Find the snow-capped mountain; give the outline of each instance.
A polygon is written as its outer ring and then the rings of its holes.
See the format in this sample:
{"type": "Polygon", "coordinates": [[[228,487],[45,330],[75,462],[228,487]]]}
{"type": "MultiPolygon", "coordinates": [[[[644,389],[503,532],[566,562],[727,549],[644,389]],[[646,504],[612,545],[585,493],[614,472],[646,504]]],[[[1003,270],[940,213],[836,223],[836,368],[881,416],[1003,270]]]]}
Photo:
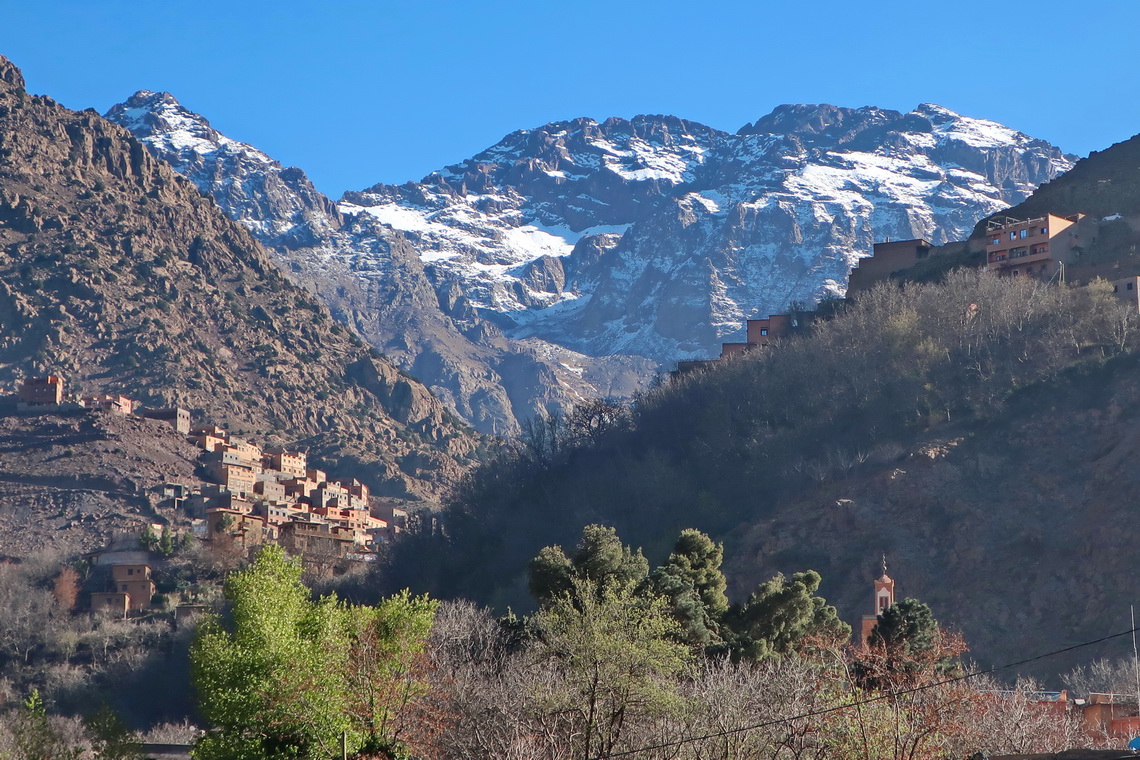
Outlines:
{"type": "Polygon", "coordinates": [[[928,103],[907,114],[872,107],[782,106],[734,135],[671,116],[558,122],[516,132],[471,159],[400,186],[382,185],[346,194],[334,210],[298,169],[285,169],[255,149],[222,136],[168,95],[143,92],[107,114],[125,125],[276,250],[294,276],[322,294],[380,348],[439,392],[460,414],[485,431],[506,432],[538,410],[565,407],[584,396],[628,394],[676,359],[715,355],[721,341],[738,339],[744,320],[844,290],[850,266],[880,239],[924,237],[938,243],[967,235],[977,219],[1014,203],[1072,165],[1072,159],[1051,145],[989,121],[969,118],[928,103]]]}
{"type": "Polygon", "coordinates": [[[875,108],[845,109],[828,106],[784,106],[734,135],[672,117],[641,116],[629,121],[580,119],[517,132],[470,160],[402,186],[379,186],[345,196],[339,208],[350,215],[368,214],[405,233],[441,282],[457,281],[477,311],[492,315],[508,337],[534,336],[592,355],[636,353],[664,362],[714,353],[720,342],[738,335],[744,319],[780,311],[793,301],[812,302],[826,292],[843,293],[849,268],[880,239],[925,237],[939,243],[966,235],[978,218],[1017,202],[1073,163],[1056,148],[992,122],[963,117],[938,106],[924,105],[907,114],[875,108]]]}
{"type": "Polygon", "coordinates": [[[105,117],[124,126],[146,143],[151,150],[210,194],[231,217],[244,225],[264,243],[274,247],[297,248],[317,244],[342,226],[342,219],[333,202],[317,191],[303,171],[294,167],[286,168],[256,148],[229,138],[212,128],[207,120],[183,107],[168,93],[156,93],[144,90],[112,108],[105,117]]]}

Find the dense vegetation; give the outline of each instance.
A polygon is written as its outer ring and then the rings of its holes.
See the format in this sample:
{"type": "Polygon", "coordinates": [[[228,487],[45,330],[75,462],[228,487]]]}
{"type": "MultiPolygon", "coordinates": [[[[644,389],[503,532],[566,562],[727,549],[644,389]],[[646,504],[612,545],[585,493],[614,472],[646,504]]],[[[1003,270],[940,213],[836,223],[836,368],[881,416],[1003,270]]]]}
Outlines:
{"type": "MultiPolygon", "coordinates": [[[[475,474],[456,495],[445,518],[446,535],[425,533],[405,542],[395,554],[392,575],[395,584],[500,604],[525,604],[523,574],[527,559],[545,544],[567,542],[583,524],[604,521],[660,558],[679,529],[690,524],[737,547],[750,528],[779,518],[808,490],[870,468],[891,466],[934,431],[977,429],[1000,419],[1011,398],[1080,366],[1095,367],[1128,351],[1135,322],[1103,283],[1082,287],[1058,287],[1024,279],[1001,279],[976,271],[958,271],[941,284],[886,286],[872,291],[829,321],[816,322],[810,334],[666,383],[627,407],[598,402],[579,408],[573,415],[534,421],[525,437],[475,474]]],[[[823,561],[804,543],[785,547],[781,565],[820,565],[823,561]]],[[[884,546],[868,545],[870,561],[884,546]]]]}
{"type": "MultiPolygon", "coordinates": [[[[655,569],[611,529],[591,524],[571,551],[549,545],[532,558],[527,575],[539,609],[533,616],[496,618],[469,602],[438,602],[401,593],[372,606],[349,604],[330,594],[318,597],[302,584],[301,566],[272,545],[225,578],[225,607],[173,641],[167,652],[190,660],[194,688],[171,675],[179,669],[118,670],[119,687],[157,699],[159,684],[195,699],[202,732],[189,722],[150,730],[149,740],[193,742],[195,758],[324,760],[344,753],[353,760],[566,759],[617,758],[848,758],[914,760],[964,756],[979,749],[995,752],[1059,751],[1070,747],[1112,744],[1107,737],[1081,734],[1076,719],[1034,706],[1036,684],[1025,680],[1003,686],[987,676],[963,679],[962,640],[939,627],[926,604],[907,598],[882,614],[866,649],[849,645],[850,630],[816,592],[820,578],[812,571],[771,578],[743,604],[730,605],[724,595],[723,547],[695,529],[682,531],[668,559],[655,569]]],[[[24,681],[28,695],[0,714],[0,756],[14,760],[80,760],[140,758],[138,739],[109,706],[76,714],[60,701],[63,691],[41,676],[24,681]]],[[[1097,662],[1070,675],[1073,686],[1104,689],[1130,674],[1118,663],[1097,662]]],[[[107,617],[68,616],[56,609],[56,630],[84,619],[96,630],[113,624],[107,617]]],[[[157,622],[119,621],[125,630],[158,631],[157,622]]],[[[117,703],[135,722],[146,710],[137,701],[117,703]]],[[[27,635],[39,658],[53,636],[27,635]]],[[[20,657],[8,654],[5,671],[20,675],[20,657]]],[[[67,601],[67,583],[55,584],[54,595],[67,601]]]]}

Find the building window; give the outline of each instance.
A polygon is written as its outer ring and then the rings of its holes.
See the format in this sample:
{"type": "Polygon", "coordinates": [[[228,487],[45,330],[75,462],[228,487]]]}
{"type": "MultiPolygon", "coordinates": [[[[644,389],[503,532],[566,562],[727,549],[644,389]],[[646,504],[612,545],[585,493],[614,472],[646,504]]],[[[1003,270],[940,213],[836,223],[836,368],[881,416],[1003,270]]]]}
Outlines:
{"type": "Polygon", "coordinates": [[[1048,233],[1048,228],[1046,227],[1041,227],[1040,230],[1040,234],[1045,235],[1049,234],[1048,233]]]}
{"type": "Polygon", "coordinates": [[[1000,237],[994,237],[992,240],[992,245],[996,245],[1000,244],[1000,237]]]}
{"type": "Polygon", "coordinates": [[[1134,284],[1133,282],[1129,282],[1128,284],[1127,282],[1126,289],[1129,290],[1133,290],[1133,286],[1134,284]]]}
{"type": "Polygon", "coordinates": [[[128,568],[128,570],[127,574],[129,575],[133,575],[134,573],[134,569],[132,568],[128,568]]]}
{"type": "Polygon", "coordinates": [[[1016,231],[1012,231],[1009,233],[1009,237],[1010,241],[1013,241],[1017,239],[1017,236],[1016,231]]]}
{"type": "Polygon", "coordinates": [[[121,586],[121,590],[122,592],[126,592],[127,590],[127,586],[126,584],[122,584],[121,586]]]}
{"type": "Polygon", "coordinates": [[[761,329],[760,334],[763,336],[767,336],[768,334],[768,329],[761,329]]]}
{"type": "Polygon", "coordinates": [[[1026,229],[1022,229],[1021,231],[1020,229],[1019,237],[1023,239],[1027,237],[1028,235],[1028,230],[1026,229]]]}

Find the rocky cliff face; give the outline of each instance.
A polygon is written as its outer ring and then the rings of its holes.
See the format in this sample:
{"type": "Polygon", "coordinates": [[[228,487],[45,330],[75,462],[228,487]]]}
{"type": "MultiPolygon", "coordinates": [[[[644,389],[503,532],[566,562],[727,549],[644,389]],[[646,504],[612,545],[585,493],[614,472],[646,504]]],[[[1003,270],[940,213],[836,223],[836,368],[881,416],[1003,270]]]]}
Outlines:
{"type": "MultiPolygon", "coordinates": [[[[286,281],[258,243],[167,164],[156,159],[129,132],[91,112],[72,112],[46,98],[26,94],[18,69],[0,57],[0,384],[9,387],[22,375],[56,372],[87,392],[121,392],[153,405],[180,404],[209,420],[265,440],[302,446],[332,467],[351,466],[382,493],[413,498],[435,498],[458,476],[474,443],[426,388],[382,359],[332,319],[327,309],[309,294],[286,281]]],[[[285,193],[294,227],[336,222],[336,211],[316,200],[310,207],[285,193]]],[[[280,225],[273,228],[282,239],[296,235],[280,225]]],[[[279,187],[267,177],[264,188],[279,187]]]]}
{"type": "Polygon", "coordinates": [[[538,409],[567,406],[583,395],[621,395],[644,385],[652,373],[678,359],[716,355],[721,341],[739,339],[744,321],[844,290],[849,267],[882,239],[925,237],[937,243],[966,235],[978,218],[1010,205],[1073,164],[1058,148],[991,122],[965,117],[931,104],[906,114],[872,107],[783,106],[733,135],[671,116],[559,122],[513,133],[486,151],[416,182],[346,193],[339,205],[345,223],[300,257],[273,240],[288,215],[250,218],[250,201],[231,198],[232,188],[259,187],[253,177],[279,170],[248,145],[245,163],[226,159],[238,145],[210,131],[202,118],[181,110],[168,97],[144,93],[108,114],[131,129],[287,259],[289,267],[406,369],[422,377],[462,415],[484,429],[507,433],[538,409]],[[396,312],[405,321],[375,318],[396,312]],[[214,169],[241,165],[234,175],[214,169]]]}

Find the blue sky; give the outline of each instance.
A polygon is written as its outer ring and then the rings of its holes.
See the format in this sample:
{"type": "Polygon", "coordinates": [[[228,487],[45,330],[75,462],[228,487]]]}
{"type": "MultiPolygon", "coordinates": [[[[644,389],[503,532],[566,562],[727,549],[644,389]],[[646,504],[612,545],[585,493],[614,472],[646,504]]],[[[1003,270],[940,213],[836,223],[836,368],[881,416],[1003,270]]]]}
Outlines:
{"type": "Polygon", "coordinates": [[[1082,155],[1140,133],[1140,46],[1136,45],[1140,4],[1132,0],[1076,3],[1044,2],[802,2],[724,1],[706,4],[632,0],[549,2],[444,0],[328,2],[40,0],[8,3],[0,13],[0,51],[23,69],[31,92],[50,95],[68,107],[106,109],[140,89],[167,90],[233,138],[251,143],[287,164],[300,166],[331,196],[379,182],[404,182],[474,154],[514,130],[567,118],[669,113],[732,132],[786,102],[909,108],[931,101],[972,116],[993,119],[1082,155]]]}

